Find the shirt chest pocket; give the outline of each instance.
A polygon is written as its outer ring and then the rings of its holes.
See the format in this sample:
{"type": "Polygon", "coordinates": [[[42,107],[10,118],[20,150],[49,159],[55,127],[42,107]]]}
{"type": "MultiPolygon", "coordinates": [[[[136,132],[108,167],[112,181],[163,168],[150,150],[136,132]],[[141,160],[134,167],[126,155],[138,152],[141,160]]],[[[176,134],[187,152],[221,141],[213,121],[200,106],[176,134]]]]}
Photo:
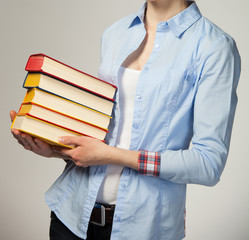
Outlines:
{"type": "Polygon", "coordinates": [[[196,80],[195,74],[191,73],[186,73],[186,72],[173,69],[170,69],[169,73],[162,83],[162,92],[166,105],[168,109],[172,110],[176,108],[188,107],[192,105],[194,97],[195,83],[195,78],[196,80]]]}

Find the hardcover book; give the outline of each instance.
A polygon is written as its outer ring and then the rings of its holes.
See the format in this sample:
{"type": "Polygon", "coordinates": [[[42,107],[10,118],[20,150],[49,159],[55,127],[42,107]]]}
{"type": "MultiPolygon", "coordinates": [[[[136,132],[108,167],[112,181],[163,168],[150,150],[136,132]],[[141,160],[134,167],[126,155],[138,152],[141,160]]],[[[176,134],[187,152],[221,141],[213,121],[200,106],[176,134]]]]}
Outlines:
{"type": "Polygon", "coordinates": [[[26,88],[38,88],[53,94],[64,98],[77,103],[95,110],[101,112],[110,116],[111,115],[114,102],[105,98],[99,96],[88,92],[84,90],[71,85],[61,81],[53,77],[48,76],[40,73],[28,73],[24,82],[23,87],[26,88]]]}
{"type": "Polygon", "coordinates": [[[104,141],[111,118],[112,111],[114,104],[114,97],[116,90],[115,86],[76,69],[43,54],[35,54],[30,56],[25,68],[28,72],[23,84],[23,87],[28,89],[25,96],[18,113],[13,122],[11,128],[17,129],[30,135],[41,139],[50,144],[72,148],[76,146],[63,145],[58,142],[58,138],[62,136],[86,136],[95,138],[104,141]]]}
{"type": "Polygon", "coordinates": [[[107,130],[109,124],[111,119],[111,117],[107,115],[103,114],[81,105],[73,102],[41,90],[39,89],[33,88],[28,90],[23,101],[23,103],[34,103],[36,104],[52,110],[56,111],[73,118],[86,122],[104,129],[107,130]]]}
{"type": "Polygon", "coordinates": [[[41,72],[51,76],[59,79],[70,84],[84,89],[93,93],[109,99],[114,100],[113,98],[117,87],[113,85],[99,79],[79,70],[65,64],[44,54],[34,54],[29,57],[25,70],[29,72],[41,72]]]}
{"type": "Polygon", "coordinates": [[[80,134],[89,136],[102,140],[104,140],[107,130],[100,128],[79,120],[74,119],[61,113],[46,108],[33,103],[25,103],[27,104],[22,104],[19,110],[18,115],[25,115],[33,117],[41,120],[55,125],[59,127],[62,127],[80,134]]]}
{"type": "Polygon", "coordinates": [[[62,136],[81,136],[78,133],[68,130],[64,128],[58,127],[54,125],[26,115],[22,116],[17,115],[14,120],[12,124],[11,128],[17,129],[30,135],[41,139],[46,142],[52,145],[57,145],[63,147],[73,148],[76,146],[70,145],[65,145],[58,142],[58,138],[62,136]]]}

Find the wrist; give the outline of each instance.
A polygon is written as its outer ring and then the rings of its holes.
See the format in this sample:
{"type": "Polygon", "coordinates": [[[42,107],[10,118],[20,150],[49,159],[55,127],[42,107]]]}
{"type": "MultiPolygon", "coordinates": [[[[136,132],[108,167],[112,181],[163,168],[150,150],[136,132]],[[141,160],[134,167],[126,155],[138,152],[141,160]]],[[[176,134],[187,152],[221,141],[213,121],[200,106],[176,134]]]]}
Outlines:
{"type": "Polygon", "coordinates": [[[106,156],[108,157],[107,162],[110,164],[114,164],[121,165],[127,167],[132,168],[137,170],[138,163],[138,159],[139,153],[138,151],[127,150],[116,147],[113,147],[109,146],[109,150],[106,156]]]}

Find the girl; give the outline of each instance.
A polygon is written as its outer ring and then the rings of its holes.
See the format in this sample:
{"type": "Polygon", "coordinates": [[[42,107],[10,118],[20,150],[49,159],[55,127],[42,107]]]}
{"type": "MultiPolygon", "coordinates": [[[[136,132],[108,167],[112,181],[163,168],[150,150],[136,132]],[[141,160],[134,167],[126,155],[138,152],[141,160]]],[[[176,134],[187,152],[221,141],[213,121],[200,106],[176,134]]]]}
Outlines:
{"type": "MultiPolygon", "coordinates": [[[[60,141],[65,144],[76,144],[76,148],[70,150],[51,146],[39,140],[16,130],[12,131],[14,136],[25,148],[45,157],[57,157],[69,160],[64,172],[46,193],[46,201],[52,212],[50,235],[52,240],[61,239],[136,239],[179,240],[185,237],[185,210],[186,184],[191,183],[212,186],[218,182],[226,162],[237,99],[236,90],[240,73],[240,59],[234,40],[211,22],[202,16],[195,2],[183,0],[148,0],[136,14],[124,18],[109,27],[103,34],[99,75],[104,80],[116,84],[118,88],[115,107],[109,133],[105,143],[88,137],[61,137],[60,141]],[[192,139],[192,149],[188,148],[192,139]]],[[[12,120],[16,113],[12,110],[11,116],[12,120]]]]}

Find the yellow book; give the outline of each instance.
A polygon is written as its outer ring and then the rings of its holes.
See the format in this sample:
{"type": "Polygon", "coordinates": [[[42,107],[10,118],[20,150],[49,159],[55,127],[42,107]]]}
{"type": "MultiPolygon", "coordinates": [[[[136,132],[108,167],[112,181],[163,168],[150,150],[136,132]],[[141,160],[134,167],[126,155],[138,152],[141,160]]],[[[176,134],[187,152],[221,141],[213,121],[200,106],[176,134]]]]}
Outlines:
{"type": "Polygon", "coordinates": [[[112,110],[114,103],[113,101],[104,98],[88,92],[84,90],[71,85],[52,77],[39,73],[28,73],[24,82],[23,87],[28,88],[38,88],[45,91],[58,96],[69,100],[87,107],[105,114],[111,116],[112,110]]]}
{"type": "Polygon", "coordinates": [[[48,143],[52,145],[57,145],[63,147],[73,148],[76,146],[70,145],[65,145],[58,142],[58,138],[62,136],[79,136],[81,135],[77,133],[54,125],[37,119],[26,115],[23,116],[17,115],[14,120],[12,124],[11,129],[13,128],[26,133],[34,137],[35,137],[39,138],[48,143]]]}
{"type": "Polygon", "coordinates": [[[25,97],[23,101],[23,103],[34,103],[44,107],[58,112],[73,118],[86,122],[104,129],[105,130],[107,130],[109,124],[111,119],[111,117],[107,115],[103,114],[81,105],[62,98],[57,96],[35,88],[32,89],[28,90],[25,97]]]}

